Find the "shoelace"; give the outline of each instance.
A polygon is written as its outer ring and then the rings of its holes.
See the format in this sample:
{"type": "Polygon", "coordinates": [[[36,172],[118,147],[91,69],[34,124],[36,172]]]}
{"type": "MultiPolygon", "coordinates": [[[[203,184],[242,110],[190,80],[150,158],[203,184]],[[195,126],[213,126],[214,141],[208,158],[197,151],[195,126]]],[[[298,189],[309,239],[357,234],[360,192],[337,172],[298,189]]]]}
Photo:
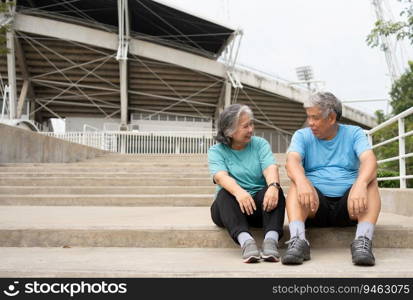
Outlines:
{"type": "Polygon", "coordinates": [[[354,243],[354,247],[356,251],[366,252],[370,252],[368,251],[370,247],[369,246],[369,242],[368,238],[364,237],[357,239],[354,243]]]}
{"type": "Polygon", "coordinates": [[[291,238],[289,239],[291,240],[286,241],[285,244],[288,244],[288,249],[293,248],[299,239],[296,235],[295,237],[291,238]]]}

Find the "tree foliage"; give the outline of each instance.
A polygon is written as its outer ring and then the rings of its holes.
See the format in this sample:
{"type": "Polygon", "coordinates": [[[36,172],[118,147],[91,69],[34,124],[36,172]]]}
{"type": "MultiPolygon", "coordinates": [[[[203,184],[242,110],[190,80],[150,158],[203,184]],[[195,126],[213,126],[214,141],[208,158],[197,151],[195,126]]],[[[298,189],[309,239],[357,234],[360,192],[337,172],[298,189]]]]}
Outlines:
{"type": "MultiPolygon", "coordinates": [[[[409,62],[409,69],[396,81],[394,83],[390,92],[391,100],[391,105],[393,109],[392,114],[386,115],[381,111],[376,111],[376,116],[379,123],[381,123],[413,106],[413,62],[409,62]]],[[[399,153],[398,141],[396,141],[381,147],[375,148],[375,153],[379,161],[380,160],[398,156],[399,153]]],[[[380,130],[373,135],[373,139],[374,145],[394,137],[398,136],[398,124],[395,123],[380,130]]],[[[380,177],[387,177],[398,176],[399,168],[398,161],[396,161],[380,164],[378,175],[380,177]]],[[[413,153],[413,135],[406,137],[405,141],[406,153],[413,153]]],[[[413,131],[413,115],[409,115],[405,120],[405,132],[413,131]]],[[[413,175],[413,157],[411,157],[406,159],[406,174],[413,175]]],[[[391,187],[398,186],[398,182],[392,181],[379,182],[381,187],[391,187]]],[[[413,180],[408,180],[408,187],[413,187],[413,180]]]]}
{"type": "Polygon", "coordinates": [[[366,39],[367,44],[371,47],[379,47],[383,50],[385,50],[385,45],[381,41],[381,36],[387,37],[394,36],[397,40],[401,40],[408,39],[412,45],[413,43],[413,0],[398,0],[406,5],[405,6],[400,14],[402,20],[397,22],[377,20],[374,27],[369,34],[366,39]]]}
{"type": "MultiPolygon", "coordinates": [[[[8,53],[8,49],[6,45],[6,34],[10,27],[10,25],[1,25],[0,28],[0,55],[6,54],[8,53]]],[[[8,13],[13,5],[15,5],[15,2],[9,2],[1,1],[0,4],[0,15],[2,15],[8,13]]]]}
{"type": "MultiPolygon", "coordinates": [[[[383,50],[385,50],[384,46],[381,42],[381,36],[387,37],[393,36],[398,40],[408,40],[413,46],[413,0],[398,0],[406,5],[400,15],[402,20],[397,22],[391,22],[377,21],[366,40],[367,44],[371,47],[379,47],[383,50]]],[[[408,62],[409,67],[401,77],[393,83],[390,93],[392,114],[386,115],[381,111],[376,111],[376,116],[379,124],[413,106],[413,62],[408,62]]],[[[395,141],[391,143],[374,149],[377,159],[380,160],[398,156],[399,152],[399,142],[395,141]]],[[[376,132],[373,136],[373,143],[376,144],[394,137],[398,136],[398,127],[396,123],[376,132]]],[[[391,177],[399,175],[399,164],[397,160],[396,161],[380,164],[378,173],[378,177],[391,177]]],[[[405,138],[406,153],[413,153],[413,135],[405,138]]],[[[413,114],[405,119],[405,132],[413,131],[413,114]]],[[[406,158],[406,174],[413,175],[413,157],[406,158]]],[[[382,181],[378,183],[382,187],[399,187],[399,181],[382,181]]],[[[407,186],[413,188],[413,180],[407,180],[407,186]]]]}

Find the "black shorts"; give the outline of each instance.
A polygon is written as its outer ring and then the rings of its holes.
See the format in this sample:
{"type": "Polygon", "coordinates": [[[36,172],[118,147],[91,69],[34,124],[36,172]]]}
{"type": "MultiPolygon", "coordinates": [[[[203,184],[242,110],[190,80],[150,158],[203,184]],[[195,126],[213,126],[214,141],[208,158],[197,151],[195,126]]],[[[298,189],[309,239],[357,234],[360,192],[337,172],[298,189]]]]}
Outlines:
{"type": "Polygon", "coordinates": [[[357,224],[357,220],[351,220],[348,213],[347,203],[347,199],[349,195],[351,187],[350,187],[342,197],[328,197],[324,195],[316,188],[317,193],[319,198],[319,207],[314,217],[312,218],[308,218],[305,223],[307,227],[335,227],[354,226],[357,224]]]}

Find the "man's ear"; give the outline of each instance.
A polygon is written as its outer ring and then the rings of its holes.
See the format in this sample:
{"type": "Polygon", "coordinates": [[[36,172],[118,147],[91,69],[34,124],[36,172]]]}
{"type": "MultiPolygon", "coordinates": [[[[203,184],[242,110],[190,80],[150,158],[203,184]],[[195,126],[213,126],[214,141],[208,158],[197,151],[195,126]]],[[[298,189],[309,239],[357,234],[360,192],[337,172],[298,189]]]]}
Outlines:
{"type": "Polygon", "coordinates": [[[332,112],[331,112],[328,117],[328,118],[331,123],[335,123],[336,121],[337,116],[336,113],[332,112]]]}

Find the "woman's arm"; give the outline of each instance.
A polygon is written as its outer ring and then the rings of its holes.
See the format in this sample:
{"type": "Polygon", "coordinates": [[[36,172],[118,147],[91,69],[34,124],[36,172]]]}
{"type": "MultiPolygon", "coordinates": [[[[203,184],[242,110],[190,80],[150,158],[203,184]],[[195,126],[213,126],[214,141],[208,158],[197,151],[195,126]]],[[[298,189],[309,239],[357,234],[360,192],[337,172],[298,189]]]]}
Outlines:
{"type": "MultiPolygon", "coordinates": [[[[268,187],[268,188],[264,196],[263,207],[264,211],[268,212],[276,208],[278,204],[279,193],[279,189],[275,186],[271,185],[273,186],[268,187]]],[[[278,168],[279,167],[274,164],[272,164],[266,168],[263,172],[267,185],[271,184],[272,183],[280,183],[279,178],[279,173],[278,168]]]]}

